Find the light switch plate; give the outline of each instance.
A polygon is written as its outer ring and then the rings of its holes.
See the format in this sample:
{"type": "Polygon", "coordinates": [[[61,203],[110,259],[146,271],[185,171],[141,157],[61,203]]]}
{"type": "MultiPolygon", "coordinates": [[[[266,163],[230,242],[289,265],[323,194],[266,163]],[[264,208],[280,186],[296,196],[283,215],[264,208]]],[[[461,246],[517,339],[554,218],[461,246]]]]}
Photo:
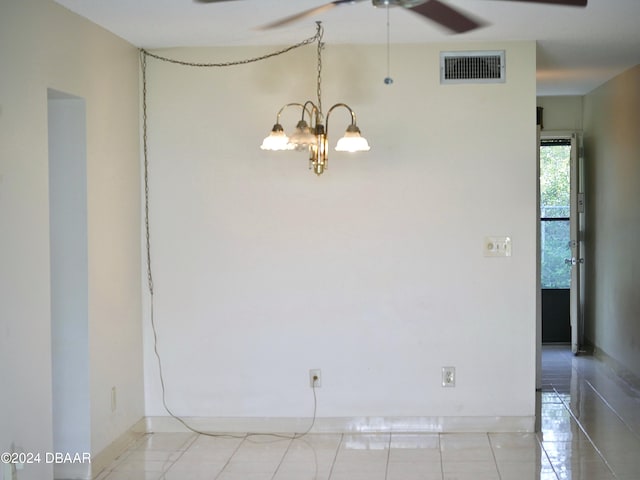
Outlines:
{"type": "Polygon", "coordinates": [[[512,253],[511,243],[511,238],[508,236],[488,236],[484,238],[484,257],[510,257],[512,253]]]}

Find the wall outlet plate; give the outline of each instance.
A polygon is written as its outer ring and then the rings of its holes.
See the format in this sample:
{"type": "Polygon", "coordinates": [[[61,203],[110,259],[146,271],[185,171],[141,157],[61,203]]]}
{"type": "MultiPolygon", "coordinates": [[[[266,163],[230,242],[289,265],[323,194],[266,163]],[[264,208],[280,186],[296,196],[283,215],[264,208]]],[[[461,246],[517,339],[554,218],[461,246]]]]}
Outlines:
{"type": "Polygon", "coordinates": [[[321,387],[322,383],[321,369],[310,369],[309,372],[309,379],[310,387],[314,387],[317,388],[321,387]]]}
{"type": "Polygon", "coordinates": [[[442,387],[455,387],[456,381],[456,376],[455,367],[451,366],[442,367],[442,387]]]}
{"type": "Polygon", "coordinates": [[[485,257],[510,257],[512,253],[511,243],[511,238],[508,236],[488,236],[484,238],[484,242],[483,249],[485,257]]]}
{"type": "Polygon", "coordinates": [[[115,386],[114,385],[111,389],[111,395],[110,399],[111,403],[111,412],[115,412],[117,408],[117,391],[115,386]]]}

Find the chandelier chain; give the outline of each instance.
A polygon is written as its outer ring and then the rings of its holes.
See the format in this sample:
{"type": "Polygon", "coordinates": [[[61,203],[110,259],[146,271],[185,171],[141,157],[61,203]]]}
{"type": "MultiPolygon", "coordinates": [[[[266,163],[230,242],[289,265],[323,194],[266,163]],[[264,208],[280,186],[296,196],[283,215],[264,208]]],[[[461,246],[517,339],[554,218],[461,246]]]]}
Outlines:
{"type": "Polygon", "coordinates": [[[322,41],[323,33],[323,29],[320,21],[317,22],[317,31],[316,35],[317,39],[317,104],[320,116],[322,115],[321,86],[322,60],[322,49],[324,48],[324,44],[322,41]]]}
{"type": "Polygon", "coordinates": [[[142,96],[143,138],[144,175],[145,214],[145,231],[146,249],[147,279],[149,292],[152,298],[154,291],[153,286],[153,278],[151,266],[150,224],[149,213],[149,177],[148,154],[147,123],[147,92],[146,69],[146,64],[147,56],[144,51],[141,51],[142,83],[142,96]]]}
{"type": "MultiPolygon", "coordinates": [[[[148,145],[147,90],[147,58],[151,57],[158,60],[183,66],[196,67],[225,67],[243,65],[260,61],[284,54],[300,47],[305,46],[318,41],[318,55],[320,55],[321,43],[323,31],[320,22],[317,22],[316,34],[297,43],[267,54],[256,57],[226,62],[213,62],[205,63],[184,61],[152,53],[145,49],[140,48],[140,56],[142,75],[142,129],[144,173],[145,229],[147,280],[149,293],[152,299],[154,293],[153,276],[151,262],[151,246],[149,200],[149,176],[148,145]]],[[[318,100],[320,100],[320,76],[321,64],[318,56],[318,100]]]]}
{"type": "Polygon", "coordinates": [[[281,55],[295,49],[309,44],[321,40],[322,34],[320,26],[318,26],[318,30],[315,35],[300,42],[270,53],[256,57],[226,62],[206,63],[184,61],[167,57],[152,53],[145,49],[141,49],[141,51],[144,55],[163,61],[184,66],[197,67],[225,67],[243,65],[260,61],[277,56],[281,55]]]}

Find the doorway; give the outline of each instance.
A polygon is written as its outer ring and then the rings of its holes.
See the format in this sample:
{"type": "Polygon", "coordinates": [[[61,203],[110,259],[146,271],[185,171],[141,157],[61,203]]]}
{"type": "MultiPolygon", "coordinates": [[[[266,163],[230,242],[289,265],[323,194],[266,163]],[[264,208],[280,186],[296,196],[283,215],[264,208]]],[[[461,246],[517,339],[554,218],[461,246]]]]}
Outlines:
{"type": "MultiPolygon", "coordinates": [[[[50,89],[48,93],[49,205],[50,237],[51,337],[53,448],[55,452],[74,454],[80,452],[91,452],[89,359],[88,288],[87,168],[86,153],[86,108],[84,99],[50,89]]],[[[54,468],[54,478],[91,478],[90,463],[55,463],[54,468]]]]}
{"type": "Polygon", "coordinates": [[[551,138],[542,136],[539,147],[540,217],[540,277],[542,320],[542,344],[558,343],[571,344],[571,318],[570,314],[571,266],[567,261],[571,256],[571,173],[572,143],[571,138],[561,137],[551,138]]]}

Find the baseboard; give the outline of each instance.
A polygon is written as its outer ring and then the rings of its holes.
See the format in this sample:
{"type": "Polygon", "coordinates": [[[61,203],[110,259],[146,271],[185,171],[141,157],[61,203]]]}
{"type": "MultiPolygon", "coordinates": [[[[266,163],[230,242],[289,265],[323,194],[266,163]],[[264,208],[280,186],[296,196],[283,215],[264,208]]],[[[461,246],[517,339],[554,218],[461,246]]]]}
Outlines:
{"type": "MultiPolygon", "coordinates": [[[[480,416],[478,417],[357,417],[323,418],[316,419],[310,433],[451,433],[474,432],[534,432],[535,416],[502,416],[488,417],[480,416]]],[[[306,432],[311,425],[311,418],[267,418],[245,417],[241,418],[195,417],[183,417],[182,420],[190,427],[198,431],[206,432],[243,433],[247,432],[262,433],[283,433],[306,432]]],[[[175,419],[167,416],[159,417],[146,417],[146,428],[148,432],[185,432],[189,431],[185,426],[175,419]]]]}
{"type": "Polygon", "coordinates": [[[614,371],[618,377],[619,377],[631,388],[636,391],[640,391],[640,378],[622,364],[598,347],[589,342],[589,345],[592,349],[594,357],[601,361],[614,371]]]}
{"type": "Polygon", "coordinates": [[[73,477],[59,476],[56,474],[55,478],[84,479],[96,478],[106,468],[124,452],[147,433],[146,426],[146,419],[143,418],[139,421],[100,452],[92,457],[91,462],[89,476],[83,477],[73,477]]]}

